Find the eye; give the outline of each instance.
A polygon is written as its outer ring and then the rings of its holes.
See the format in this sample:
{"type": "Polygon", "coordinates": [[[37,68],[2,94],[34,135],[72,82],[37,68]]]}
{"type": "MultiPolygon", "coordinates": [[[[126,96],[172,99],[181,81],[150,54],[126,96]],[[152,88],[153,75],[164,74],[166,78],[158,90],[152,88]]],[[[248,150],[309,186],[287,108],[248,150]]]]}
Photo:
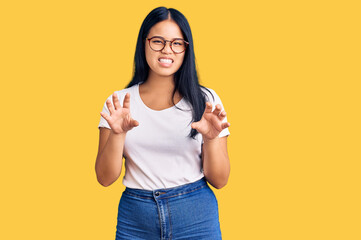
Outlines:
{"type": "Polygon", "coordinates": [[[183,44],[183,42],[181,41],[176,41],[172,43],[176,46],[182,46],[183,44]]]}
{"type": "Polygon", "coordinates": [[[158,45],[164,44],[164,43],[163,39],[157,38],[153,38],[151,41],[151,43],[158,45]]]}

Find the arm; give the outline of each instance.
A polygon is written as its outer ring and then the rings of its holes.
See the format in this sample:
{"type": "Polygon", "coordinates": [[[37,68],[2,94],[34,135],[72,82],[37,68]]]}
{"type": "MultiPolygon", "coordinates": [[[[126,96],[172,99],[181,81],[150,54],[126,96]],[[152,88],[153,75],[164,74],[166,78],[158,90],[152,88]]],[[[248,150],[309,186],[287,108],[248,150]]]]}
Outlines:
{"type": "Polygon", "coordinates": [[[126,93],[122,107],[116,94],[114,92],[113,99],[114,107],[109,99],[105,102],[109,110],[109,114],[101,112],[101,116],[106,120],[110,128],[111,129],[104,128],[100,128],[99,143],[98,152],[95,165],[95,169],[98,182],[104,186],[109,186],[119,178],[122,168],[123,151],[126,133],[134,127],[138,126],[140,124],[130,116],[130,94],[126,93]]]}
{"type": "Polygon", "coordinates": [[[192,128],[195,128],[202,136],[204,142],[202,146],[202,152],[203,172],[208,182],[213,186],[218,189],[224,187],[227,183],[230,172],[230,164],[227,149],[227,137],[218,137],[220,133],[223,129],[227,128],[231,125],[225,119],[224,123],[223,121],[226,117],[226,113],[223,110],[221,113],[222,107],[219,103],[216,105],[214,110],[212,113],[212,104],[207,101],[205,110],[202,117],[200,121],[192,123],[192,128]]]}
{"type": "Polygon", "coordinates": [[[118,179],[121,173],[122,168],[123,150],[125,139],[125,133],[116,134],[109,129],[105,128],[100,128],[99,141],[98,154],[96,160],[95,168],[98,182],[104,186],[109,186],[118,179]]]}
{"type": "Polygon", "coordinates": [[[228,155],[227,146],[227,136],[219,138],[219,137],[212,140],[205,140],[202,146],[202,152],[203,172],[208,182],[214,187],[218,189],[222,188],[227,184],[230,172],[230,163],[228,155]]]}

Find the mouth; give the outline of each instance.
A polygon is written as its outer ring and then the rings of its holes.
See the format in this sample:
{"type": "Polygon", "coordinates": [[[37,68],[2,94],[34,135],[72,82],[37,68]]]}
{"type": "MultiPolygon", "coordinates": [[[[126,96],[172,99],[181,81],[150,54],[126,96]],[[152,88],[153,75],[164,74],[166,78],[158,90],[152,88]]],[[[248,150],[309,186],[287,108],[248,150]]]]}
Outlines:
{"type": "Polygon", "coordinates": [[[162,57],[157,60],[161,63],[163,63],[170,64],[174,62],[174,60],[170,58],[168,58],[162,57]]]}

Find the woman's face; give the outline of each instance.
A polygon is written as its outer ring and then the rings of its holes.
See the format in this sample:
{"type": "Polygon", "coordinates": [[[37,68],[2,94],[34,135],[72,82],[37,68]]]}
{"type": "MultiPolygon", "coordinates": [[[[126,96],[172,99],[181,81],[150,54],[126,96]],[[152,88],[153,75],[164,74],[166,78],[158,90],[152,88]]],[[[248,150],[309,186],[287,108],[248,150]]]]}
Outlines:
{"type": "MultiPolygon", "coordinates": [[[[174,74],[179,69],[182,64],[185,55],[185,51],[179,54],[175,54],[170,47],[170,42],[167,42],[163,50],[159,51],[155,51],[150,48],[149,42],[147,39],[145,42],[145,54],[146,60],[150,68],[150,74],[154,74],[160,76],[170,76],[174,74]],[[172,63],[164,63],[160,62],[159,58],[168,58],[172,59],[172,63]]],[[[181,31],[178,25],[172,20],[164,20],[156,24],[151,28],[147,37],[148,38],[155,36],[160,36],[167,40],[172,40],[175,38],[180,38],[184,39],[181,31]]]]}

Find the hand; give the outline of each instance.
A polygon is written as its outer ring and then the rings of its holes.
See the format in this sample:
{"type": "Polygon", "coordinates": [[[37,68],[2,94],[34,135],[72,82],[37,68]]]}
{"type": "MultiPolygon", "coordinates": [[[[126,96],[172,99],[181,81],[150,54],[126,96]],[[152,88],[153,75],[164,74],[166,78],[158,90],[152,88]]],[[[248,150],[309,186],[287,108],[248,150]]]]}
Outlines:
{"type": "Polygon", "coordinates": [[[202,134],[203,138],[203,140],[211,140],[216,138],[222,130],[230,126],[230,123],[226,122],[222,124],[222,120],[226,117],[226,115],[225,111],[220,112],[222,108],[220,104],[217,104],[214,111],[212,113],[212,105],[210,102],[206,102],[206,107],[202,117],[200,121],[191,123],[191,127],[195,129],[200,133],[202,134]]]}
{"type": "Polygon", "coordinates": [[[125,133],[140,124],[135,120],[131,118],[130,113],[130,93],[126,93],[123,103],[123,107],[121,107],[119,100],[115,92],[114,92],[112,96],[114,105],[114,108],[109,99],[107,99],[106,104],[109,110],[110,114],[110,116],[107,114],[102,112],[100,113],[102,117],[106,120],[111,128],[112,131],[117,134],[124,133],[125,133]]]}

